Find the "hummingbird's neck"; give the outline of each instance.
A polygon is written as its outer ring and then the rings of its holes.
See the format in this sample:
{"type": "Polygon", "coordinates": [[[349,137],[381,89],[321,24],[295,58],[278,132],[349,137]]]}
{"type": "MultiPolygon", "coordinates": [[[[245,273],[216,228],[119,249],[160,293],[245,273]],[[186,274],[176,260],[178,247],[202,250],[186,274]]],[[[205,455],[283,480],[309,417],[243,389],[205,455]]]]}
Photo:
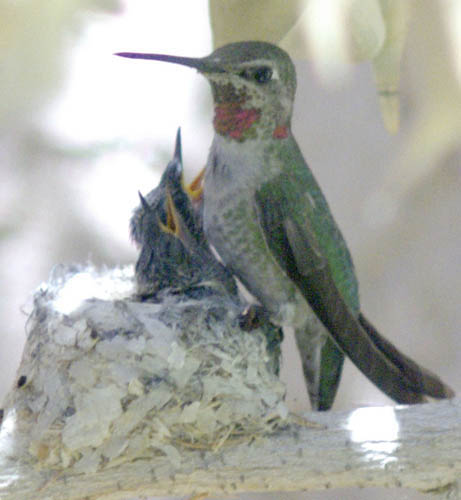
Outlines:
{"type": "Polygon", "coordinates": [[[248,138],[254,137],[257,122],[261,120],[261,110],[256,108],[251,108],[247,109],[243,107],[243,102],[229,102],[217,103],[214,110],[215,114],[213,121],[213,125],[216,132],[220,135],[225,136],[238,141],[243,141],[248,138]]]}
{"type": "Polygon", "coordinates": [[[236,82],[232,83],[219,81],[219,77],[216,77],[211,81],[214,101],[214,114],[213,124],[216,133],[231,140],[239,142],[255,139],[283,139],[289,136],[289,114],[277,106],[277,102],[269,102],[265,96],[244,85],[237,86],[236,82]]]}
{"type": "Polygon", "coordinates": [[[243,102],[228,102],[216,103],[214,109],[215,113],[213,121],[213,125],[216,133],[220,135],[239,142],[243,142],[248,139],[261,139],[266,138],[283,139],[289,136],[289,125],[285,123],[281,122],[280,123],[265,116],[262,110],[256,107],[246,107],[243,102]]]}

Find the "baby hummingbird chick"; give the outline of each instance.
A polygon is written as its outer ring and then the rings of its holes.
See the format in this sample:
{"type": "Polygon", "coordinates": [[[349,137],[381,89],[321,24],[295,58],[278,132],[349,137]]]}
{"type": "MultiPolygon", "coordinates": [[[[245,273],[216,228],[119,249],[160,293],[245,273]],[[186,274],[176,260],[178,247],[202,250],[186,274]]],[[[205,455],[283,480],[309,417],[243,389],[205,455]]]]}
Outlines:
{"type": "Polygon", "coordinates": [[[145,196],[140,194],[140,205],[135,209],[130,222],[131,237],[141,250],[135,269],[135,275],[138,295],[143,298],[154,298],[162,291],[181,293],[197,298],[214,293],[222,293],[238,300],[237,288],[234,279],[230,273],[212,254],[204,234],[199,217],[193,207],[184,182],[183,173],[180,130],[178,130],[174,155],[163,173],[159,185],[145,196]]]}

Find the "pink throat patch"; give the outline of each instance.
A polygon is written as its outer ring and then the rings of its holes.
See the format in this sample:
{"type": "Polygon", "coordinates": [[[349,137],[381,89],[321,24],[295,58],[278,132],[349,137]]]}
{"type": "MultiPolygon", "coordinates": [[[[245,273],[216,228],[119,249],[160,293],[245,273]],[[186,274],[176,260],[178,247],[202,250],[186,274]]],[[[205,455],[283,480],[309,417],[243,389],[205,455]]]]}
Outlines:
{"type": "Polygon", "coordinates": [[[221,103],[215,107],[215,114],[213,124],[215,129],[219,134],[227,136],[237,140],[244,140],[244,133],[251,128],[254,123],[260,119],[261,113],[259,109],[243,109],[240,102],[221,103]]]}
{"type": "Polygon", "coordinates": [[[272,137],[275,139],[283,139],[287,137],[288,137],[288,127],[285,125],[278,125],[274,130],[272,134],[272,137]]]}

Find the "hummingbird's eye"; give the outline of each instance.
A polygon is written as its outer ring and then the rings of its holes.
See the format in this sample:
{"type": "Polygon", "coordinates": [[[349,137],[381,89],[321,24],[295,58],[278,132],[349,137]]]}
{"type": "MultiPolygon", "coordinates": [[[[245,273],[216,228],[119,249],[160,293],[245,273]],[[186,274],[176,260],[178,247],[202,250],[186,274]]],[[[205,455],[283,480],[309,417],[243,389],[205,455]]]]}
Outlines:
{"type": "Polygon", "coordinates": [[[254,71],[253,77],[256,82],[261,84],[266,83],[270,81],[273,73],[271,68],[267,66],[263,66],[258,68],[254,71]]]}
{"type": "Polygon", "coordinates": [[[273,73],[272,69],[268,66],[262,66],[254,69],[245,69],[240,72],[239,76],[247,80],[253,80],[260,84],[268,83],[272,78],[273,73]]]}

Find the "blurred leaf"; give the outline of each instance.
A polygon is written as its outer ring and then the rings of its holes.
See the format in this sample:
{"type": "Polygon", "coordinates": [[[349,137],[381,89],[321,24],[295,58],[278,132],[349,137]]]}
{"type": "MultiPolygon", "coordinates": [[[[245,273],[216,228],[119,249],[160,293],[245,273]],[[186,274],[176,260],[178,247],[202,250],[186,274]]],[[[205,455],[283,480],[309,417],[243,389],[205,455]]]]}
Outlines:
{"type": "Polygon", "coordinates": [[[349,72],[349,63],[372,59],[379,52],[385,39],[386,29],[378,0],[305,0],[306,7],[295,25],[285,36],[281,45],[294,57],[309,57],[314,63],[327,81],[335,78],[336,71],[349,72]]]}
{"type": "Polygon", "coordinates": [[[411,3],[406,1],[396,0],[381,0],[382,11],[386,26],[386,37],[385,42],[381,50],[373,60],[373,69],[375,77],[382,117],[387,130],[391,133],[395,133],[399,130],[400,114],[399,92],[400,74],[400,67],[408,26],[408,21],[411,9],[411,3]]]}
{"type": "Polygon", "coordinates": [[[411,11],[411,19],[409,25],[407,55],[406,61],[413,80],[411,98],[416,115],[405,138],[403,147],[397,160],[388,172],[379,190],[371,194],[367,202],[367,210],[374,218],[386,223],[391,222],[408,194],[413,190],[443,162],[444,158],[461,145],[461,86],[452,59],[446,56],[451,52],[452,41],[448,35],[446,20],[450,18],[450,8],[455,4],[445,0],[420,0],[411,11]]]}
{"type": "Polygon", "coordinates": [[[216,48],[228,43],[246,40],[259,40],[278,44],[297,21],[305,6],[305,0],[286,0],[282,2],[278,0],[209,0],[209,7],[213,40],[213,46],[216,48]]]}

